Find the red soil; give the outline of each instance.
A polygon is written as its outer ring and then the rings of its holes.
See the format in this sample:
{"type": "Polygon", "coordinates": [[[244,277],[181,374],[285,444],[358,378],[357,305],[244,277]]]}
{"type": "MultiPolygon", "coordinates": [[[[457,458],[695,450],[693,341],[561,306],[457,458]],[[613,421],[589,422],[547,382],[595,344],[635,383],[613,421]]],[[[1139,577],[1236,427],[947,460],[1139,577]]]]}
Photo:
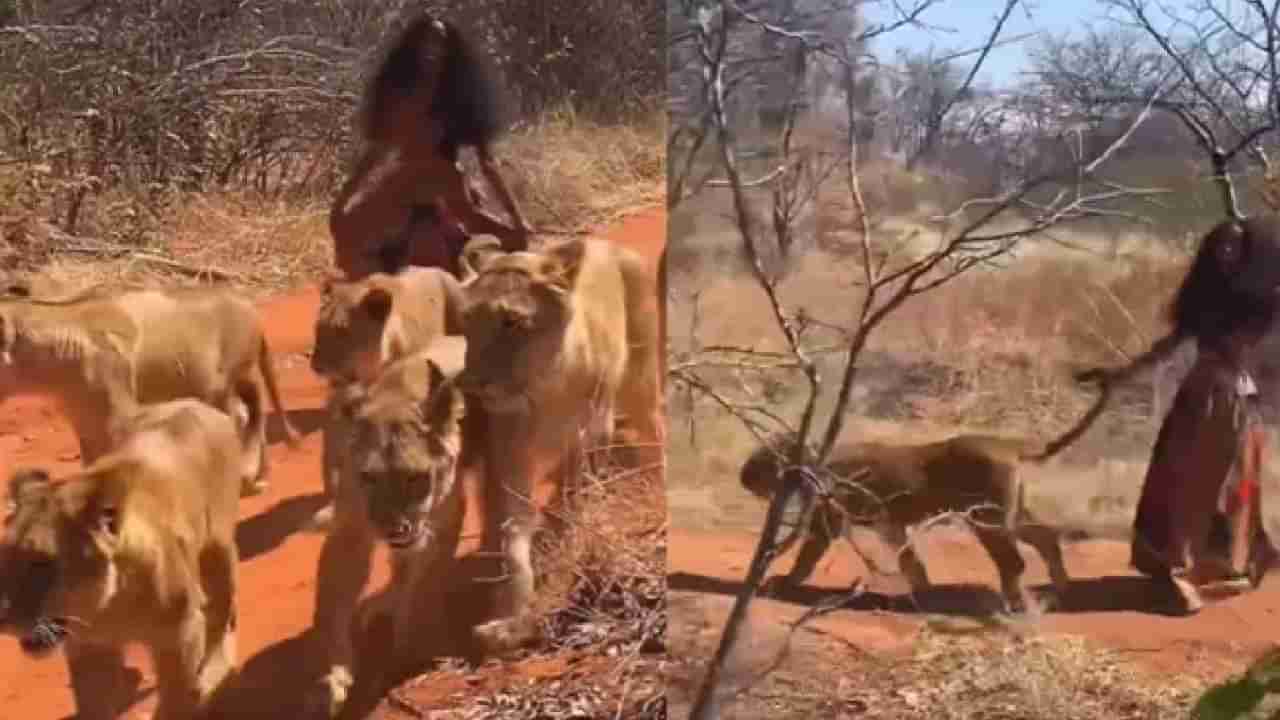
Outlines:
{"type": "MultiPolygon", "coordinates": [[[[274,419],[270,450],[270,489],[261,496],[244,499],[241,504],[238,644],[242,678],[220,715],[231,717],[299,717],[298,704],[312,677],[316,650],[306,640],[313,610],[314,576],[322,537],[297,531],[303,521],[320,505],[320,425],[326,387],[309,369],[307,360],[319,294],[314,286],[261,303],[262,315],[275,359],[283,398],[293,424],[304,437],[297,450],[284,445],[274,419]]],[[[73,471],[79,466],[77,445],[64,419],[46,402],[21,397],[0,406],[0,456],[5,475],[14,468],[39,464],[57,472],[73,471]]],[[[0,718],[20,720],[70,719],[74,710],[63,659],[58,655],[37,662],[21,654],[12,637],[0,640],[0,718]]],[[[606,232],[604,237],[637,249],[656,266],[665,244],[665,210],[659,207],[644,211],[606,232]]],[[[154,705],[153,678],[145,654],[133,647],[128,655],[130,665],[139,671],[136,701],[127,717],[147,718],[154,705]]],[[[475,530],[481,526],[479,512],[471,505],[460,554],[474,551],[475,530]]],[[[385,579],[385,567],[379,558],[371,587],[376,589],[385,579]]],[[[527,665],[530,679],[546,673],[535,665],[527,665]]]]}
{"type": "MultiPolygon", "coordinates": [[[[1065,546],[1065,562],[1074,582],[1060,610],[1046,614],[1030,628],[1040,632],[1079,635],[1121,652],[1157,672],[1193,673],[1210,679],[1242,671],[1250,659],[1280,640],[1276,628],[1280,613],[1280,578],[1272,573],[1256,591],[1228,598],[1206,599],[1206,607],[1195,616],[1180,618],[1151,614],[1146,580],[1128,570],[1128,544],[1105,540],[1090,540],[1065,546]]],[[[882,612],[885,601],[905,602],[907,588],[900,576],[877,576],[866,570],[862,561],[842,543],[825,558],[805,587],[804,597],[787,597],[784,601],[761,598],[752,604],[752,621],[768,624],[795,621],[821,594],[848,589],[855,579],[863,576],[868,594],[850,607],[827,614],[814,623],[818,630],[875,654],[907,652],[922,623],[918,612],[895,604],[892,612],[882,612]]],[[[943,613],[990,609],[997,600],[998,578],[993,564],[974,538],[965,531],[936,530],[925,537],[921,555],[937,588],[921,601],[928,612],[943,613]]],[[[669,588],[674,593],[695,593],[702,597],[737,592],[751,558],[757,538],[742,532],[681,530],[673,527],[669,532],[669,588]]],[[[1020,546],[1028,566],[1027,581],[1033,589],[1049,583],[1044,564],[1029,546],[1020,546]]],[[[769,574],[789,572],[795,550],[774,562],[769,574]]],[[[703,612],[720,615],[703,601],[703,612]]],[[[870,542],[861,541],[866,552],[874,549],[870,542]]],[[[715,616],[713,626],[718,628],[722,619],[715,616]]],[[[887,552],[875,554],[890,561],[887,552]]]]}

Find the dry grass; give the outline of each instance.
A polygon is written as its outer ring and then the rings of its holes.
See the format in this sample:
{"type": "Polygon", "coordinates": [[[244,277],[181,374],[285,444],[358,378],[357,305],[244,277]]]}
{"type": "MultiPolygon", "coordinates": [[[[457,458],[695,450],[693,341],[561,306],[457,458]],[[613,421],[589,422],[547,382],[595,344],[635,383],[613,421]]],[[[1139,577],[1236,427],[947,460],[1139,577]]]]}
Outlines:
{"type": "MultiPolygon", "coordinates": [[[[107,192],[89,207],[82,238],[66,238],[40,220],[41,206],[8,208],[0,217],[0,268],[24,275],[36,274],[33,282],[77,287],[96,282],[176,285],[211,279],[262,292],[314,282],[331,268],[332,249],[327,225],[328,199],[269,200],[251,193],[228,192],[170,196],[163,214],[141,218],[135,203],[107,192]]],[[[596,228],[661,198],[665,181],[662,114],[655,112],[626,125],[601,126],[564,109],[549,113],[535,123],[514,130],[496,151],[505,162],[513,189],[534,226],[560,233],[596,228]]],[[[4,178],[0,178],[0,193],[5,192],[4,178]]]]}
{"type": "Polygon", "coordinates": [[[513,717],[565,718],[596,717],[643,719],[660,717],[665,705],[664,675],[669,659],[666,646],[666,504],[664,486],[649,474],[586,475],[570,509],[563,513],[564,532],[553,540],[539,542],[535,556],[540,586],[537,606],[543,618],[547,644],[513,662],[490,662],[475,670],[451,664],[413,680],[392,694],[379,717],[401,717],[406,706],[416,713],[431,711],[431,717],[466,719],[513,717]]]}
{"type": "MultiPolygon", "coordinates": [[[[1132,664],[1118,654],[1095,647],[1078,638],[1050,637],[1023,639],[989,635],[957,636],[923,630],[910,658],[858,656],[818,642],[806,642],[804,649],[796,649],[784,665],[735,697],[724,718],[768,717],[781,720],[821,717],[852,717],[885,720],[904,720],[918,718],[1004,720],[1159,720],[1183,716],[1202,686],[1196,680],[1153,676],[1132,669],[1132,664]]],[[[694,662],[682,662],[671,671],[672,701],[677,706],[693,692],[688,679],[701,676],[694,662]]]]}

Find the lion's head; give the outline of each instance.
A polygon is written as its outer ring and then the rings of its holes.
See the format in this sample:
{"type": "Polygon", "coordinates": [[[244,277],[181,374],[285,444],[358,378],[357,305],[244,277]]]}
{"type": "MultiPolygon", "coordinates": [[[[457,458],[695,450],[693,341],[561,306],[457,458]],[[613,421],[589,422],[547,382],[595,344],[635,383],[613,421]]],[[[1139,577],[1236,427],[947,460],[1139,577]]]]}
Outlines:
{"type": "Polygon", "coordinates": [[[392,363],[368,388],[355,384],[342,387],[338,406],[349,422],[350,442],[344,479],[361,496],[367,516],[393,550],[417,550],[430,541],[432,512],[455,490],[456,467],[461,448],[464,401],[461,392],[448,380],[435,360],[420,352],[392,363]]]}
{"type": "Polygon", "coordinates": [[[766,445],[756,449],[743,464],[740,470],[740,482],[744,489],[759,498],[769,500],[780,487],[780,471],[785,459],[772,446],[766,445]]]}
{"type": "Polygon", "coordinates": [[[776,433],[766,437],[765,442],[754,451],[742,465],[739,475],[740,485],[749,492],[759,498],[769,500],[781,489],[784,474],[793,469],[797,469],[789,459],[795,448],[794,440],[783,433],[776,433]]]}
{"type": "Polygon", "coordinates": [[[315,339],[311,359],[311,369],[317,374],[332,380],[346,382],[357,380],[367,381],[376,374],[382,363],[382,337],[393,307],[393,295],[380,281],[388,276],[376,274],[357,282],[329,281],[324,287],[315,325],[315,339]]]}
{"type": "Polygon", "coordinates": [[[56,650],[67,635],[79,626],[91,626],[97,613],[103,609],[115,594],[118,578],[114,561],[120,540],[120,502],[123,488],[117,476],[128,467],[101,467],[56,482],[42,469],[17,470],[10,479],[3,532],[0,536],[0,631],[19,636],[22,651],[37,657],[56,650]]]}
{"type": "Polygon", "coordinates": [[[545,246],[536,252],[481,252],[468,259],[477,274],[466,284],[462,324],[467,343],[465,366],[458,383],[493,412],[529,412],[532,397],[538,384],[557,378],[566,339],[565,334],[574,312],[574,288],[586,247],[580,239],[545,246]]]}

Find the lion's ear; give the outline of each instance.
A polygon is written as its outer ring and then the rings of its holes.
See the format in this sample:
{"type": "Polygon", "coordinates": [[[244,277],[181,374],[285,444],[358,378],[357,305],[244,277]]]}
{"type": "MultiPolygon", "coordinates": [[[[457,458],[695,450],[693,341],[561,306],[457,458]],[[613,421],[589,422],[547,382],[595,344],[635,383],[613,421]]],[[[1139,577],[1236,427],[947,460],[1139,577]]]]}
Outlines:
{"type": "Polygon", "coordinates": [[[59,509],[64,516],[74,519],[79,525],[91,533],[110,539],[116,539],[120,529],[120,509],[118,500],[107,488],[103,472],[112,473],[129,471],[123,467],[113,467],[107,470],[95,473],[87,473],[68,480],[57,487],[56,496],[59,509]]]}
{"type": "Polygon", "coordinates": [[[545,259],[543,267],[543,271],[551,282],[562,290],[568,291],[574,286],[586,252],[586,244],[580,239],[576,239],[544,247],[542,253],[545,259]]]}
{"type": "Polygon", "coordinates": [[[371,318],[380,323],[385,322],[391,313],[393,302],[393,298],[390,292],[383,288],[375,287],[368,291],[360,301],[361,308],[371,318]]]}
{"type": "Polygon", "coordinates": [[[465,414],[465,401],[462,393],[454,382],[449,380],[435,361],[427,359],[429,378],[429,392],[426,404],[426,414],[434,428],[446,428],[461,421],[465,414]]]}
{"type": "Polygon", "coordinates": [[[48,472],[41,468],[24,468],[13,471],[9,481],[9,502],[13,504],[46,494],[50,491],[52,481],[48,472]]]}
{"type": "Polygon", "coordinates": [[[473,235],[464,246],[459,259],[459,263],[461,270],[459,281],[464,285],[468,284],[488,267],[494,260],[502,255],[501,241],[495,236],[488,234],[473,235]]]}

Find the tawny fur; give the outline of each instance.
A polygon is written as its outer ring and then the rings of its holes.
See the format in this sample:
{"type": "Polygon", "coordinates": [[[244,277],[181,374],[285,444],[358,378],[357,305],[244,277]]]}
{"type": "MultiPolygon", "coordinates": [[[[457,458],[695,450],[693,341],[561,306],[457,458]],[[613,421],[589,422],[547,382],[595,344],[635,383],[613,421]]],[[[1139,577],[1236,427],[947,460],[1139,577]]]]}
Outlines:
{"type": "MultiPolygon", "coordinates": [[[[831,476],[820,480],[829,496],[817,502],[800,551],[790,574],[770,580],[770,592],[800,584],[809,578],[834,541],[858,524],[875,528],[894,548],[901,547],[898,566],[916,591],[926,590],[930,584],[925,567],[907,541],[907,528],[948,512],[961,513],[998,568],[1006,609],[1018,611],[1028,607],[1022,577],[1026,566],[1014,542],[1020,539],[1032,545],[1045,560],[1057,593],[1066,592],[1070,579],[1064,564],[1058,531],[1040,521],[1025,505],[1025,489],[1018,467],[1024,463],[1044,463],[1065,445],[1060,440],[1049,444],[997,436],[963,435],[925,444],[848,443],[835,447],[828,463],[831,476]]],[[[756,496],[767,499],[777,492],[785,464],[785,445],[758,448],[741,468],[741,485],[756,496]]]]}
{"type": "Polygon", "coordinates": [[[457,280],[449,273],[434,268],[408,268],[394,275],[377,273],[355,282],[326,282],[315,326],[315,342],[311,358],[312,371],[330,381],[322,448],[322,473],[328,502],[311,520],[311,529],[324,530],[331,522],[339,472],[338,459],[346,454],[342,446],[347,440],[335,403],[347,383],[369,384],[388,363],[424,349],[441,335],[454,335],[460,332],[460,291],[457,280]]]}
{"type": "Polygon", "coordinates": [[[636,254],[611,243],[594,239],[578,239],[546,245],[535,252],[477,252],[469,260],[477,275],[464,282],[465,309],[462,324],[467,341],[466,366],[459,381],[471,399],[488,411],[485,548],[505,553],[513,577],[499,588],[493,620],[477,629],[478,639],[493,652],[526,642],[531,625],[527,616],[535,587],[530,550],[539,515],[528,499],[540,477],[559,468],[555,478],[562,492],[566,477],[573,478],[582,451],[581,436],[585,430],[600,440],[613,433],[615,415],[626,423],[617,443],[636,449],[623,461],[634,467],[661,464],[664,429],[659,396],[659,358],[664,349],[658,326],[656,281],[636,254]]]}
{"type": "Polygon", "coordinates": [[[118,428],[119,445],[77,473],[53,481],[44,470],[17,470],[9,485],[9,511],[0,545],[0,608],[0,629],[23,637],[28,652],[52,652],[58,645],[30,640],[53,622],[66,630],[65,649],[79,719],[114,720],[130,700],[125,685],[124,644],[138,642],[149,649],[154,663],[159,701],[154,717],[160,720],[200,718],[212,696],[236,670],[236,526],[240,491],[241,433],[232,417],[198,400],[181,400],[142,407],[118,428]]]}
{"type": "Polygon", "coordinates": [[[452,382],[462,365],[464,343],[458,337],[442,337],[425,349],[390,363],[368,387],[350,383],[335,394],[335,405],[350,440],[342,445],[341,472],[331,525],[320,554],[314,624],[328,654],[326,674],[308,699],[314,710],[334,716],[341,711],[355,682],[353,623],[357,602],[369,579],[373,550],[380,542],[389,544],[393,578],[365,619],[383,612],[390,613],[396,644],[382,652],[373,676],[361,678],[361,682],[378,686],[384,675],[416,659],[403,641],[420,631],[421,623],[438,623],[444,634],[447,619],[438,613],[426,618],[411,618],[411,608],[427,594],[442,599],[459,540],[465,510],[456,473],[471,463],[464,455],[464,398],[452,382]]]}
{"type": "MultiPolygon", "coordinates": [[[[296,444],[298,435],[287,419],[279,394],[269,350],[257,311],[249,300],[227,291],[202,289],[105,291],[96,286],[63,300],[0,299],[0,400],[19,395],[44,395],[58,402],[78,435],[83,463],[90,463],[110,448],[112,425],[133,414],[137,405],[186,398],[200,399],[237,417],[246,412],[252,417],[265,417],[264,407],[244,408],[233,389],[259,372],[280,418],[290,446],[296,444]]],[[[242,467],[247,495],[263,491],[267,472],[265,425],[262,421],[247,439],[242,467]]]]}

